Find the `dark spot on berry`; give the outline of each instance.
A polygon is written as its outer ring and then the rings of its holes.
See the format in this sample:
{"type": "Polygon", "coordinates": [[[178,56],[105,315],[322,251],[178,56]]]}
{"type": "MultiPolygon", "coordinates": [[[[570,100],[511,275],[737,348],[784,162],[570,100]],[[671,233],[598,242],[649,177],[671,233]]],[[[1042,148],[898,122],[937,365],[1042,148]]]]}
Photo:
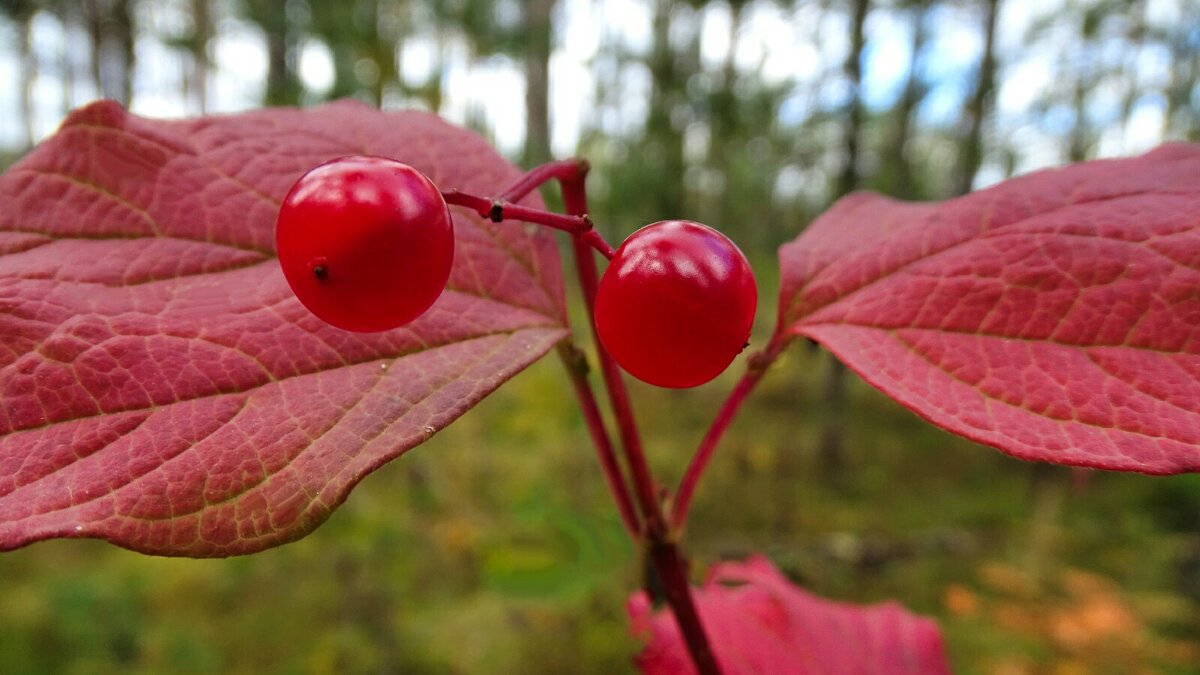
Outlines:
{"type": "Polygon", "coordinates": [[[314,277],[319,281],[325,281],[328,277],[328,267],[326,257],[322,256],[311,259],[308,265],[314,277]]]}

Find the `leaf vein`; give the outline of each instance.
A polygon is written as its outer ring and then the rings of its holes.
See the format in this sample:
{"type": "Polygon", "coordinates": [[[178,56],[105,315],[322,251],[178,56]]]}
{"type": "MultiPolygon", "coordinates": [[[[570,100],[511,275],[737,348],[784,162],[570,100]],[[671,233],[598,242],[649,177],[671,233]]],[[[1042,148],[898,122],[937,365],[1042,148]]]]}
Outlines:
{"type": "MultiPolygon", "coordinates": [[[[908,341],[893,331],[889,331],[894,339],[911,353],[928,363],[954,381],[976,392],[985,399],[1006,406],[1017,409],[1060,425],[1077,424],[1105,431],[1114,431],[1139,436],[1153,440],[1167,440],[1191,445],[1194,441],[1177,438],[1166,434],[1155,434],[1088,421],[1077,417],[1071,418],[1062,417],[1031,409],[1026,405],[1005,400],[959,376],[917,348],[916,344],[908,341]]],[[[1146,463],[1124,455],[1126,459],[1145,465],[1146,463]]],[[[1118,378],[1112,378],[1123,384],[1129,384],[1118,378]]],[[[965,422],[961,417],[955,416],[955,418],[965,422]]],[[[991,431],[1000,431],[995,426],[991,431]]]]}
{"type": "MultiPolygon", "coordinates": [[[[808,308],[806,314],[792,320],[797,320],[835,302],[840,302],[895,275],[930,259],[985,238],[992,239],[1008,236],[1027,236],[1027,232],[1012,232],[1011,228],[1016,227],[1034,218],[1040,218],[1065,209],[1085,204],[1098,204],[1144,195],[1144,191],[1103,196],[1077,202],[1070,202],[1059,205],[1054,208],[1030,214],[999,226],[989,231],[971,233],[933,250],[920,253],[909,259],[899,263],[890,269],[883,270],[855,286],[840,292],[825,303],[808,308]]],[[[823,267],[815,271],[792,293],[789,304],[789,314],[795,313],[797,307],[804,302],[804,291],[822,274],[835,264],[837,260],[832,260],[823,267]]],[[[1140,243],[1108,237],[1103,237],[1117,242],[1140,243]]],[[[1177,193],[1190,196],[1191,193],[1177,193]]]]}

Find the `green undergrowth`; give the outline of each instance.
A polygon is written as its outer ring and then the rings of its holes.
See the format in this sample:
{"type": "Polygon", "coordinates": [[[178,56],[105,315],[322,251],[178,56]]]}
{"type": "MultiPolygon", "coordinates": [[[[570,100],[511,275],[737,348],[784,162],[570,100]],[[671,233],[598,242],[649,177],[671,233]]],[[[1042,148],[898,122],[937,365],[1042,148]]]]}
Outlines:
{"type": "MultiPolygon", "coordinates": [[[[625,598],[641,582],[636,550],[626,541],[557,359],[551,356],[529,369],[448,429],[365,480],[327,523],[304,540],[254,556],[224,560],[178,560],[140,556],[94,541],[52,541],[0,555],[0,673],[630,673],[637,640],[627,632],[625,598]]],[[[823,458],[819,450],[828,410],[819,393],[830,360],[818,350],[795,344],[743,410],[698,491],[685,541],[699,577],[710,563],[763,552],[803,587],[823,596],[868,604],[893,598],[940,621],[955,671],[963,675],[999,673],[1192,673],[1200,661],[1200,482],[1197,476],[1156,478],[1027,464],[935,430],[850,375],[840,454],[823,458]]],[[[663,391],[634,384],[633,395],[652,463],[671,486],[737,373],[736,367],[716,382],[694,391],[663,391]]]]}

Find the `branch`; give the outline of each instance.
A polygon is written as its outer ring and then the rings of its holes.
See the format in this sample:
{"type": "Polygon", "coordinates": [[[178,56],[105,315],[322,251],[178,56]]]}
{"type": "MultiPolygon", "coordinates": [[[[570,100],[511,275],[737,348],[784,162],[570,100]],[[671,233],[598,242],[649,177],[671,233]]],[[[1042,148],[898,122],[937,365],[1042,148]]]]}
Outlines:
{"type": "MultiPolygon", "coordinates": [[[[594,309],[598,278],[595,261],[582,235],[572,237],[576,265],[604,378],[634,485],[634,492],[642,513],[647,550],[698,673],[702,675],[721,675],[693,598],[685,562],[666,525],[655,485],[645,457],[629,397],[619,369],[596,336],[594,309]]],[[[582,174],[565,179],[559,179],[567,212],[571,214],[587,213],[586,195],[582,174]]]]}
{"type": "Polygon", "coordinates": [[[571,380],[587,426],[598,454],[599,460],[623,523],[632,539],[639,540],[641,535],[641,527],[627,488],[626,481],[620,467],[594,395],[587,378],[587,368],[586,357],[567,340],[558,344],[558,352],[571,380]]]}
{"type": "Polygon", "coordinates": [[[616,251],[593,228],[592,222],[586,214],[566,215],[512,203],[505,199],[490,199],[452,189],[441,193],[447,204],[467,207],[482,217],[498,223],[504,220],[517,220],[545,226],[579,236],[590,246],[610,260],[616,251]]]}

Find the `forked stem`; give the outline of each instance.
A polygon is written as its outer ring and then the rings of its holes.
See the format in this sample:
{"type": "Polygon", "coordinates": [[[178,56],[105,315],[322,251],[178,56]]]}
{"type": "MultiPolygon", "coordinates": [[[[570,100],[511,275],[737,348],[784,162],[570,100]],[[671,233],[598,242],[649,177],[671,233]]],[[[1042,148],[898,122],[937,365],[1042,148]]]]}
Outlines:
{"type": "MultiPolygon", "coordinates": [[[[523,198],[549,180],[563,180],[586,174],[587,164],[581,160],[563,160],[540,166],[524,175],[497,198],[486,198],[454,189],[441,191],[446,203],[470,208],[482,217],[497,222],[510,219],[543,225],[573,234],[573,241],[584,241],[607,257],[612,258],[613,250],[594,229],[586,213],[565,215],[512,203],[523,198]]],[[[631,499],[627,481],[614,452],[612,443],[587,377],[586,357],[567,339],[558,344],[558,353],[570,379],[608,484],[624,526],[634,541],[641,539],[642,526],[631,499]]]]}
{"type": "Polygon", "coordinates": [[[560,354],[569,373],[600,460],[623,521],[635,538],[643,542],[699,675],[721,675],[694,601],[684,559],[664,516],[656,485],[647,463],[630,401],[620,370],[598,339],[593,314],[599,278],[592,249],[611,259],[615,251],[594,229],[588,216],[584,180],[589,168],[583,160],[564,160],[543,165],[528,172],[496,199],[491,200],[455,191],[443,192],[447,202],[471,208],[484,217],[498,221],[510,218],[544,225],[570,233],[577,270],[608,396],[617,424],[637,506],[635,511],[624,474],[621,470],[592,392],[578,358],[573,359],[569,347],[560,346],[560,354]],[[551,179],[560,183],[567,215],[563,216],[514,204],[551,179]]]}
{"type": "MultiPolygon", "coordinates": [[[[594,318],[595,298],[598,286],[598,273],[589,246],[579,234],[573,238],[573,252],[603,375],[621,438],[625,456],[634,484],[634,492],[642,513],[643,532],[648,553],[664,590],[665,595],[699,675],[722,675],[717,663],[695,603],[688,577],[686,563],[665,521],[652,475],[647,464],[629,398],[620,370],[598,339],[594,318]]],[[[568,214],[580,215],[588,213],[584,181],[588,165],[580,164],[575,175],[554,173],[562,189],[565,208],[568,214]]]]}

